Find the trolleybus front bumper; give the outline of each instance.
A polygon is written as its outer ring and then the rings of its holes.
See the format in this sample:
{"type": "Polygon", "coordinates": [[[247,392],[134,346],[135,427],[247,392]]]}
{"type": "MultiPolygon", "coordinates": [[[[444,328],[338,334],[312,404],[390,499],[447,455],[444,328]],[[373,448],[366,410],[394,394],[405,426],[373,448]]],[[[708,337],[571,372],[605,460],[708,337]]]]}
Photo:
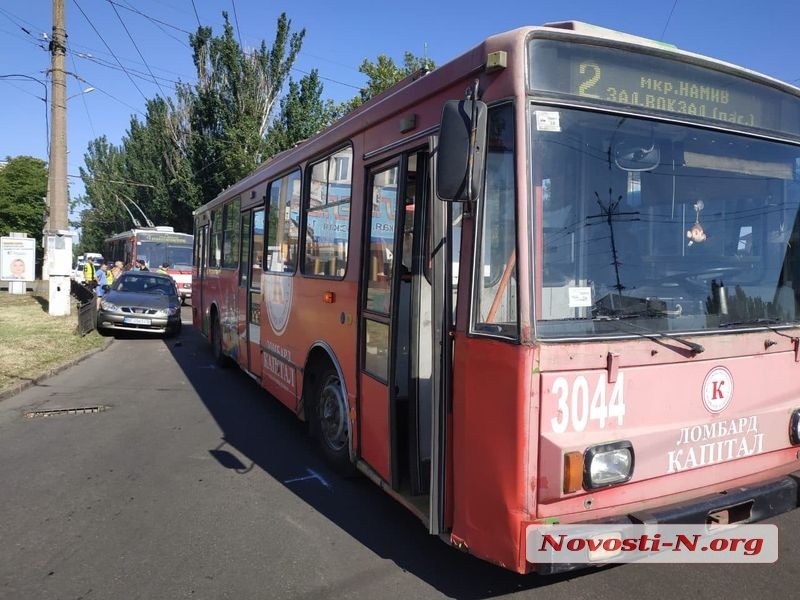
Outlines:
{"type": "MultiPolygon", "coordinates": [[[[592,536],[592,525],[618,525],[622,527],[637,525],[717,525],[755,523],[800,507],[800,471],[796,471],[785,476],[755,485],[735,487],[724,491],[688,501],[657,508],[651,511],[630,513],[623,516],[579,523],[587,536],[592,536]]],[[[553,574],[578,569],[608,565],[610,563],[565,563],[541,559],[531,566],[533,571],[542,574],[553,574]]],[[[526,529],[526,550],[533,541],[533,532],[549,525],[529,524],[526,529]]]]}

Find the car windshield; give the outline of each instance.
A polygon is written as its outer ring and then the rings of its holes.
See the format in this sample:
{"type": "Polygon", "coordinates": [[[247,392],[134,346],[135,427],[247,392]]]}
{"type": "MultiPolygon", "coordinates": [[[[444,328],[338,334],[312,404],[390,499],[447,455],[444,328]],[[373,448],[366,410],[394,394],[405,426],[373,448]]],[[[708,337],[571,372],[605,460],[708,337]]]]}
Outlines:
{"type": "Polygon", "coordinates": [[[165,278],[148,275],[142,275],[126,274],[115,280],[112,285],[111,289],[115,291],[151,294],[170,295],[177,294],[173,283],[165,278]]]}
{"type": "Polygon", "coordinates": [[[541,251],[534,259],[541,288],[536,309],[538,336],[546,337],[615,335],[641,331],[725,331],[736,327],[788,325],[800,317],[800,222],[797,215],[800,204],[800,147],[693,127],[586,111],[532,106],[533,185],[541,202],[541,251]]]}

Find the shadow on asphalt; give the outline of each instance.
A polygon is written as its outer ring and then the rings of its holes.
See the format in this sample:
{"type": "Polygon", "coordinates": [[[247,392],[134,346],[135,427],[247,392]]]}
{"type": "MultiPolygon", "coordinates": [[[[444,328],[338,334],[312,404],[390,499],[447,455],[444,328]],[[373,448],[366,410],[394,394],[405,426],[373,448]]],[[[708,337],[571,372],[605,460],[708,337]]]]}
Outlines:
{"type": "Polygon", "coordinates": [[[185,323],[181,336],[164,341],[197,393],[225,434],[219,445],[208,450],[222,467],[244,474],[258,467],[283,484],[297,496],[380,557],[392,561],[447,596],[468,599],[488,598],[540,587],[598,571],[587,571],[556,576],[519,575],[458,551],[434,536],[430,536],[419,520],[365,477],[341,478],[332,471],[318,454],[305,426],[294,414],[264,391],[259,384],[237,368],[221,369],[215,366],[209,343],[191,326],[185,323]]]}

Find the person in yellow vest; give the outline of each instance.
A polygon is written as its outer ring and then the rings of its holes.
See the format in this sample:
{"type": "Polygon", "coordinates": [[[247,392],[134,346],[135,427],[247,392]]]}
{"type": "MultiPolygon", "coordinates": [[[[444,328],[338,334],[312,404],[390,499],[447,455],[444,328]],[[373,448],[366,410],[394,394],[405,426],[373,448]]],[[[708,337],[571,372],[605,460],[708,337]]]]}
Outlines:
{"type": "Polygon", "coordinates": [[[96,278],[96,271],[94,263],[90,260],[86,260],[83,267],[84,282],[86,286],[93,289],[97,285],[96,278]]]}

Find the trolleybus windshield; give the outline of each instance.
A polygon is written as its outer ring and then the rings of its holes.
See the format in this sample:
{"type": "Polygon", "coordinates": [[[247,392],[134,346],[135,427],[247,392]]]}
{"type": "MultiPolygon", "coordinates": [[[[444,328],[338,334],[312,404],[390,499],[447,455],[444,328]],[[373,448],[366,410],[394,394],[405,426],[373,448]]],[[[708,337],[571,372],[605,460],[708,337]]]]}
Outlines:
{"type": "Polygon", "coordinates": [[[800,147],[708,129],[583,110],[531,105],[532,180],[541,204],[541,291],[537,314],[539,336],[597,335],[630,332],[630,327],[616,322],[622,319],[654,331],[718,331],[722,328],[758,324],[792,324],[800,315],[797,299],[800,295],[800,182],[800,147]]]}

